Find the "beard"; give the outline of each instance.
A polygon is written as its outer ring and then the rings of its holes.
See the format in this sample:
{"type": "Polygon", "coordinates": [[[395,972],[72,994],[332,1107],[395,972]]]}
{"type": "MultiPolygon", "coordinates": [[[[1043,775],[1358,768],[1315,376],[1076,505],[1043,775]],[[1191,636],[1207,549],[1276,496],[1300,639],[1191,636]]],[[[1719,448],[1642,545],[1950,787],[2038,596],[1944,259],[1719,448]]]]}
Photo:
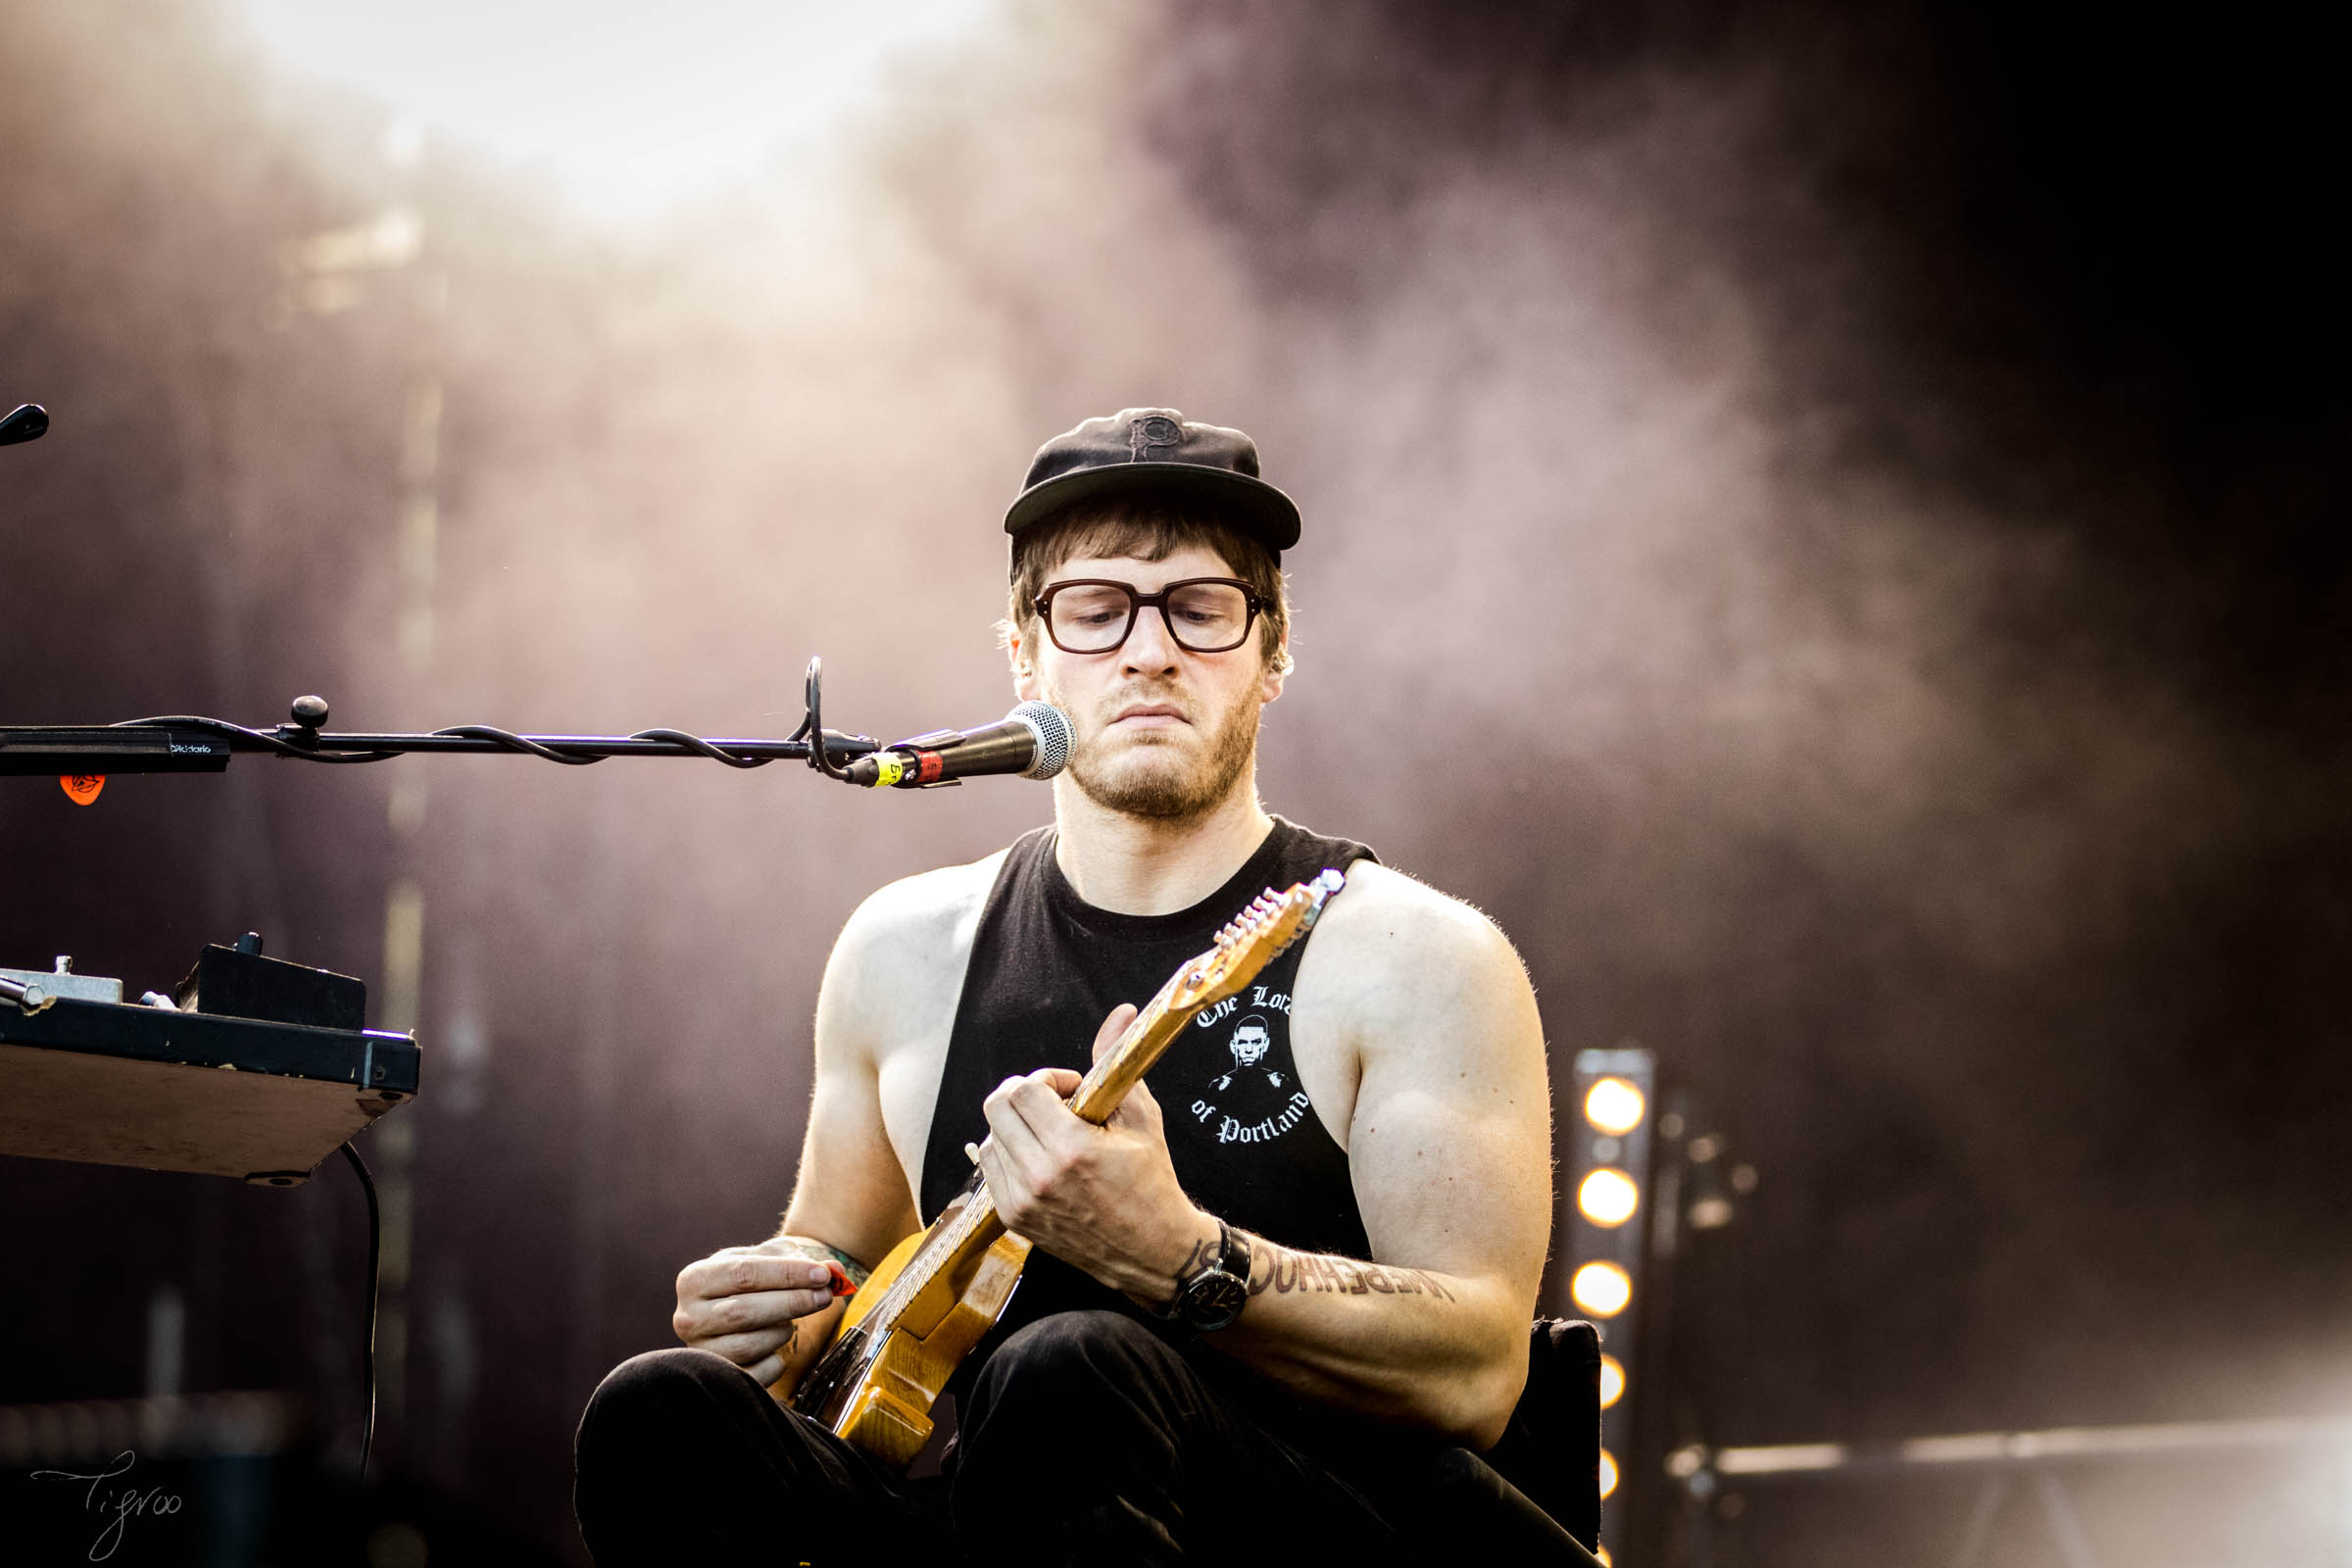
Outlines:
{"type": "MultiPolygon", "coordinates": [[[[1261,705],[1246,700],[1237,702],[1209,735],[1205,755],[1155,741],[1132,739],[1113,747],[1106,724],[1076,740],[1067,771],[1074,785],[1094,804],[1124,814],[1162,821],[1179,821],[1202,815],[1225,801],[1252,762],[1261,705]]],[[[1067,711],[1068,704],[1053,699],[1067,711]]]]}

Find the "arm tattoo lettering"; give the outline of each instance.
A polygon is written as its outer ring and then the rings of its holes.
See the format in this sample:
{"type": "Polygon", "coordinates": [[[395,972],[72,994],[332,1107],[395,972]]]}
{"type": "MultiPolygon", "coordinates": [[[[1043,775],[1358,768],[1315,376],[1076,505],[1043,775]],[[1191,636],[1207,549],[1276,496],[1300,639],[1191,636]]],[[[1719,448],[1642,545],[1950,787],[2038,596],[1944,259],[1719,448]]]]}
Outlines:
{"type": "Polygon", "coordinates": [[[1174,1283],[1167,1301],[1153,1309],[1165,1315],[1174,1312],[1185,1282],[1197,1267],[1202,1266],[1215,1250],[1214,1245],[1204,1241],[1195,1241],[1185,1259],[1176,1268],[1172,1277],[1174,1283]]]}
{"type": "Polygon", "coordinates": [[[870,1269],[850,1254],[817,1239],[795,1235],[779,1235],[768,1245],[785,1255],[803,1258],[815,1262],[838,1262],[854,1286],[862,1287],[871,1273],[870,1269]]]}
{"type": "Polygon", "coordinates": [[[1185,1258],[1174,1271],[1173,1277],[1179,1287],[1205,1259],[1210,1250],[1210,1245],[1204,1241],[1196,1241],[1185,1258]]]}
{"type": "Polygon", "coordinates": [[[1424,1271],[1321,1254],[1298,1252],[1252,1237],[1254,1265],[1249,1289],[1250,1295],[1310,1293],[1361,1295],[1422,1295],[1447,1301],[1459,1299],[1441,1278],[1424,1271]]]}

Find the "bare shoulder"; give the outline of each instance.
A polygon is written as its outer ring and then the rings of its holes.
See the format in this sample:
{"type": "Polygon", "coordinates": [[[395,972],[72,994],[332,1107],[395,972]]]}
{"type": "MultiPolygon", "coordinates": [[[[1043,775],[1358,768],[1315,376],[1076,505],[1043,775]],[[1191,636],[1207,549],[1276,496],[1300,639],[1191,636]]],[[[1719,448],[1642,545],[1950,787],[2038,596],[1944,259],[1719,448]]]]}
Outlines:
{"type": "Polygon", "coordinates": [[[1006,852],[1000,851],[977,861],[926,871],[894,881],[868,896],[852,914],[841,935],[840,945],[857,953],[904,957],[936,945],[959,924],[977,913],[992,888],[1006,852]]]}
{"type": "Polygon", "coordinates": [[[1528,981],[1517,954],[1502,932],[1481,911],[1403,873],[1373,861],[1359,861],[1347,872],[1347,887],[1329,903],[1303,963],[1317,966],[1316,981],[1338,999],[1385,1006],[1401,994],[1446,996],[1465,988],[1526,990],[1528,981]]]}
{"type": "Polygon", "coordinates": [[[1329,903],[1301,963],[1294,1039],[1303,1047],[1302,1073],[1309,1055],[1331,1063],[1324,1080],[1335,1092],[1332,1109],[1353,1127],[1399,1092],[1429,1093],[1447,1100],[1488,1098],[1498,1092],[1513,1101],[1543,1098],[1545,1054],[1533,988],[1516,951],[1493,921],[1475,907],[1387,866],[1361,861],[1348,872],[1348,886],[1329,903]]]}
{"type": "Polygon", "coordinates": [[[1551,1218],[1549,1095],[1543,1032],[1531,984],[1515,951],[1493,921],[1471,906],[1387,867],[1360,862],[1328,907],[1300,965],[1294,1043],[1304,1034],[1310,1004],[1328,1005],[1335,1031],[1329,1047],[1357,1075],[1345,1125],[1350,1175],[1375,1259],[1501,1282],[1518,1324],[1535,1301],[1551,1218]]]}
{"type": "Polygon", "coordinates": [[[820,1004],[820,1033],[829,1013],[833,1021],[884,1040],[905,1039],[908,1028],[944,1004],[952,1008],[982,910],[1004,856],[1000,851],[977,861],[924,872],[887,884],[864,900],[846,922],[828,962],[820,1004]]]}

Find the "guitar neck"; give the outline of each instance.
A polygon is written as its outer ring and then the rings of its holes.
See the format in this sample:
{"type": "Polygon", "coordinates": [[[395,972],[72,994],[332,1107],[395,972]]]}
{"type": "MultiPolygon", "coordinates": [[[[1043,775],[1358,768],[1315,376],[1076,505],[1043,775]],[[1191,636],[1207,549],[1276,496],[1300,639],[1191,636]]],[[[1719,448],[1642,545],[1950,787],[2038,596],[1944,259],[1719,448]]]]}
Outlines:
{"type": "Polygon", "coordinates": [[[1069,1102],[1072,1112],[1084,1120],[1098,1124],[1106,1121],[1126,1096],[1173,1043],[1194,1011],[1190,1008],[1178,1010],[1171,1006],[1172,997],[1193,966],[1189,964],[1169,981],[1144,1007],[1119,1040],[1092,1065],[1069,1102]]]}
{"type": "MultiPolygon", "coordinates": [[[[1074,1115],[1097,1125],[1106,1122],[1126,1097],[1179,1036],[1183,1028],[1212,998],[1205,990],[1216,976],[1223,995],[1231,995],[1314,923],[1324,902],[1345,884],[1340,871],[1327,870],[1314,882],[1291,889],[1290,899],[1312,892],[1311,900],[1294,922],[1270,943],[1244,949],[1239,957],[1226,950],[1227,936],[1241,928],[1239,922],[1220,935],[1219,947],[1196,957],[1180,967],[1143,1007],[1117,1042],[1091,1065],[1068,1103],[1074,1115]]],[[[994,1203],[978,1171],[967,1186],[966,1211],[960,1220],[974,1227],[998,1223],[994,1203]]],[[[1244,917],[1266,907],[1280,908],[1283,899],[1270,890],[1244,917]]]]}
{"type": "MultiPolygon", "coordinates": [[[[1087,1072],[1069,1103],[1073,1113],[1098,1126],[1108,1119],[1126,1096],[1180,1034],[1194,1009],[1174,1009],[1171,1000],[1194,966],[1188,964],[1167,982],[1112,1047],[1087,1072]]],[[[976,1169],[959,1196],[960,1207],[953,1224],[953,1246],[969,1246],[975,1237],[992,1236],[1003,1227],[982,1174],[976,1169]]]]}

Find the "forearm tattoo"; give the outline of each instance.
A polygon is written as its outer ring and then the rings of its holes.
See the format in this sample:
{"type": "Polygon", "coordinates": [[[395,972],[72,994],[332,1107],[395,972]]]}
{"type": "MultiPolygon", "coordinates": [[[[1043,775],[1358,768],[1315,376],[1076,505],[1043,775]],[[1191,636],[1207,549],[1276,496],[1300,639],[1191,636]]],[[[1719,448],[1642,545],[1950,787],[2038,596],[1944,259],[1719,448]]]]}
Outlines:
{"type": "Polygon", "coordinates": [[[862,1287],[872,1271],[843,1250],[813,1238],[788,1234],[776,1237],[768,1245],[785,1255],[800,1257],[816,1262],[832,1261],[840,1264],[853,1286],[862,1287]]]}
{"type": "Polygon", "coordinates": [[[1328,1254],[1298,1252],[1252,1236],[1253,1263],[1249,1295],[1312,1293],[1345,1294],[1425,1295],[1447,1301],[1459,1299],[1441,1278],[1421,1270],[1384,1265],[1328,1254]]]}
{"type": "Polygon", "coordinates": [[[1216,1243],[1203,1239],[1195,1242],[1184,1260],[1173,1271],[1171,1291],[1165,1300],[1157,1304],[1154,1309],[1164,1314],[1173,1313],[1186,1282],[1196,1269],[1204,1266],[1217,1250],[1216,1243]]]}
{"type": "Polygon", "coordinates": [[[1175,1270],[1173,1278],[1180,1287],[1195,1269],[1204,1263],[1215,1249],[1215,1244],[1204,1239],[1196,1241],[1186,1257],[1175,1270]]]}

